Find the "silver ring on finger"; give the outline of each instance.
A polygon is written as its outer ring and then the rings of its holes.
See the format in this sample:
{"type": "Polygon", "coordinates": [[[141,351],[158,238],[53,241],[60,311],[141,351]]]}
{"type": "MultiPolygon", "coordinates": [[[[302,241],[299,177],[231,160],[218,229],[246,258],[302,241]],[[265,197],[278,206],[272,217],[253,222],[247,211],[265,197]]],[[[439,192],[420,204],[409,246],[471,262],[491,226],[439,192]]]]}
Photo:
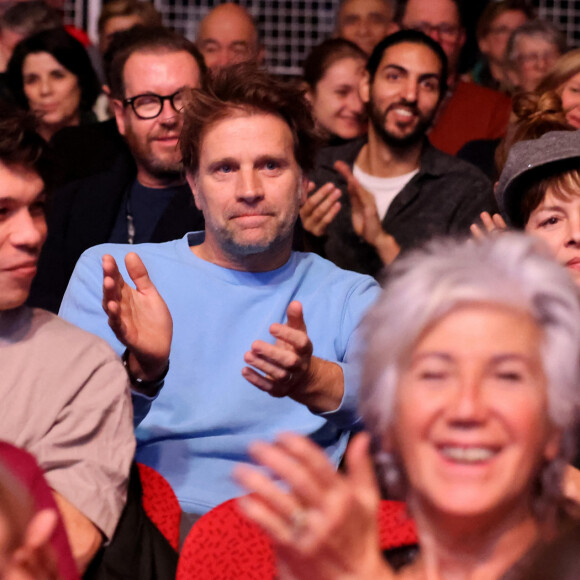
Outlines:
{"type": "Polygon", "coordinates": [[[302,534],[307,527],[308,523],[308,517],[307,510],[303,508],[296,508],[293,512],[291,516],[291,525],[292,531],[294,536],[298,536],[302,534]]]}

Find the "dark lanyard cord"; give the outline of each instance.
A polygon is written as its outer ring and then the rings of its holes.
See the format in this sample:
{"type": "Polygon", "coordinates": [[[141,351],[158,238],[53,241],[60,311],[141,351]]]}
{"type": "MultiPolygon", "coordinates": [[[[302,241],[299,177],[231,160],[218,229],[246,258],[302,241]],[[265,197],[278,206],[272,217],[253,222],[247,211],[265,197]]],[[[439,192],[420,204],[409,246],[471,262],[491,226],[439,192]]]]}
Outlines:
{"type": "Polygon", "coordinates": [[[126,215],[127,235],[127,240],[128,244],[134,244],[136,232],[131,206],[130,199],[130,190],[128,190],[126,196],[125,211],[126,215]]]}

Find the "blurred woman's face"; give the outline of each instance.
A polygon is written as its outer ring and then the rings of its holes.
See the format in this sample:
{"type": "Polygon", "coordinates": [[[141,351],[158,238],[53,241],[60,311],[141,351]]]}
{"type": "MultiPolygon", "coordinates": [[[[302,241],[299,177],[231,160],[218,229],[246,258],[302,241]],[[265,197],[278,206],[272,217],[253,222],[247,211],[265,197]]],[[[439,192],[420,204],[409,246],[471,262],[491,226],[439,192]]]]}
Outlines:
{"type": "Polygon", "coordinates": [[[580,71],[563,84],[561,90],[562,107],[566,114],[566,118],[569,124],[577,129],[580,129],[580,71]]]}
{"type": "Polygon", "coordinates": [[[400,456],[409,481],[409,500],[417,507],[436,511],[448,516],[475,517],[495,516],[529,510],[533,482],[543,460],[554,458],[558,448],[558,435],[551,426],[547,413],[546,380],[543,371],[540,351],[542,333],[528,313],[491,304],[474,304],[456,308],[424,332],[413,350],[407,367],[402,373],[397,393],[393,444],[400,456]]]}
{"type": "Polygon", "coordinates": [[[331,65],[316,86],[314,91],[308,93],[317,123],[330,134],[339,136],[344,139],[350,139],[362,135],[366,132],[366,124],[363,103],[359,95],[359,84],[362,78],[365,64],[363,60],[349,57],[337,61],[331,65]]]}
{"type": "Polygon", "coordinates": [[[531,91],[535,90],[540,82],[553,66],[560,55],[558,46],[539,36],[520,36],[516,43],[516,67],[513,82],[520,90],[531,91]]]}
{"type": "Polygon", "coordinates": [[[40,121],[41,126],[56,130],[66,126],[76,125],[79,123],[81,94],[77,76],[62,65],[50,53],[42,52],[28,55],[24,60],[22,73],[24,92],[28,100],[29,107],[40,121]]]}
{"type": "Polygon", "coordinates": [[[558,261],[567,268],[577,284],[580,285],[580,192],[563,199],[554,195],[552,188],[548,187],[544,198],[531,214],[525,227],[525,231],[543,239],[550,248],[558,261]]]}
{"type": "Polygon", "coordinates": [[[517,10],[507,10],[498,16],[491,24],[488,32],[486,36],[480,39],[479,46],[482,53],[491,61],[499,65],[503,65],[507,43],[512,32],[527,21],[527,17],[524,12],[517,10]]]}

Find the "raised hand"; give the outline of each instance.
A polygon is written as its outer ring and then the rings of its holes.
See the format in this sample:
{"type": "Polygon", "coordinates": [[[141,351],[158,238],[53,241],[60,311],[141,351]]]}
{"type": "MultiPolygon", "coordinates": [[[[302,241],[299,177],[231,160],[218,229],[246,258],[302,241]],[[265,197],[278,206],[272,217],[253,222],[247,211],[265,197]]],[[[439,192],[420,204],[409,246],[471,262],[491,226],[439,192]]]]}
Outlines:
{"type": "Polygon", "coordinates": [[[121,343],[125,345],[133,356],[129,360],[131,371],[133,375],[144,380],[152,380],[160,376],[165,369],[169,358],[173,329],[172,318],[165,302],[150,279],[147,270],[138,255],[132,252],[125,256],[125,263],[128,273],[137,288],[135,290],[125,282],[113,257],[109,255],[103,256],[103,308],[108,316],[110,326],[121,343]]]}
{"type": "Polygon", "coordinates": [[[331,580],[342,578],[366,580],[394,579],[393,573],[382,560],[379,545],[377,514],[380,498],[368,450],[369,438],[367,434],[359,434],[350,442],[346,457],[346,474],[337,473],[321,449],[302,435],[282,434],[275,444],[255,443],[250,448],[250,454],[257,463],[268,468],[271,475],[244,465],[237,466],[234,478],[253,495],[240,499],[240,506],[247,516],[261,526],[273,540],[278,562],[280,578],[331,580]],[[285,484],[283,489],[277,484],[280,480],[285,484]]]}
{"type": "Polygon", "coordinates": [[[384,231],[373,195],[361,186],[354,176],[349,166],[344,161],[337,161],[334,165],[335,169],[343,176],[347,183],[347,190],[350,196],[353,228],[356,234],[363,238],[366,242],[375,247],[384,264],[389,264],[400,254],[400,248],[394,237],[384,231]]]}
{"type": "Polygon", "coordinates": [[[508,229],[507,225],[501,215],[496,213],[490,216],[489,212],[482,212],[480,215],[482,225],[475,223],[470,226],[470,231],[474,238],[481,239],[494,232],[500,232],[508,229]]]}
{"type": "MultiPolygon", "coordinates": [[[[300,217],[305,230],[316,236],[321,236],[325,234],[328,226],[333,220],[339,212],[341,207],[340,200],[342,193],[333,183],[329,182],[318,189],[315,193],[308,197],[305,203],[300,210],[300,217]]],[[[309,192],[314,189],[314,185],[311,181],[309,185],[309,192]]]]}
{"type": "Polygon", "coordinates": [[[303,389],[310,380],[310,368],[312,359],[313,347],[308,335],[300,302],[294,301],[289,304],[287,311],[287,324],[276,323],[271,325],[270,332],[277,340],[273,345],[261,340],[255,341],[251,346],[251,350],[245,354],[244,361],[251,366],[242,368],[242,374],[250,383],[276,397],[282,397],[293,394],[297,389],[303,389]]]}

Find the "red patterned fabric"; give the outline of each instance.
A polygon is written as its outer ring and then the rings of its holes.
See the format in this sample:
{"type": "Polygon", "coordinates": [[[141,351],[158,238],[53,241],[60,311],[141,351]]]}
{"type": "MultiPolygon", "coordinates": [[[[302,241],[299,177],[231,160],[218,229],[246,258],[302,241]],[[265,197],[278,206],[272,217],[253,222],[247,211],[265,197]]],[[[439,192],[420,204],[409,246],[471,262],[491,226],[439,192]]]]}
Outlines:
{"type": "Polygon", "coordinates": [[[221,504],[200,518],[194,525],[183,546],[178,565],[176,580],[274,580],[276,569],[273,548],[267,536],[259,527],[244,516],[239,509],[235,499],[221,504]]]}
{"type": "Polygon", "coordinates": [[[380,545],[382,550],[384,550],[417,544],[418,540],[414,521],[408,515],[406,509],[406,504],[403,502],[383,500],[380,505],[378,514],[379,522],[380,545]]]}
{"type": "MultiPolygon", "coordinates": [[[[267,536],[258,526],[247,519],[238,508],[236,500],[229,500],[210,511],[196,522],[184,543],[178,565],[176,580],[274,580],[276,573],[275,559],[272,545],[267,536]]],[[[416,544],[417,540],[414,522],[407,516],[404,502],[382,501],[378,515],[379,519],[381,548],[385,549],[416,544]]]]}
{"type": "Polygon", "coordinates": [[[168,541],[173,548],[178,552],[179,538],[179,529],[181,513],[181,509],[177,499],[170,485],[155,469],[140,463],[137,463],[143,490],[143,506],[147,515],[168,541]]]}

